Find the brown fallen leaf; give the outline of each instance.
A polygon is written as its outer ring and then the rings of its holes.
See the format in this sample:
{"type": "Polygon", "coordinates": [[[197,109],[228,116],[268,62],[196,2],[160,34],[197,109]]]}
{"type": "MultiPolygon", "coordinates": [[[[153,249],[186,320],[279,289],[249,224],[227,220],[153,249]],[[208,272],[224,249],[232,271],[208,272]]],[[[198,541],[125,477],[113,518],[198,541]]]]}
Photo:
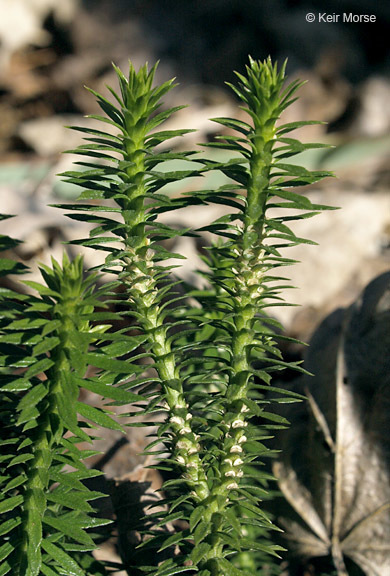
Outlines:
{"type": "Polygon", "coordinates": [[[349,309],[336,311],[326,318],[313,336],[305,367],[316,376],[303,378],[301,383],[309,401],[298,407],[294,404],[287,416],[292,428],[281,437],[281,456],[273,468],[286,502],[275,512],[284,528],[289,550],[297,556],[309,558],[331,556],[338,576],[348,576],[346,565],[350,559],[369,576],[390,576],[390,273],[385,273],[370,283],[362,295],[349,309]]]}

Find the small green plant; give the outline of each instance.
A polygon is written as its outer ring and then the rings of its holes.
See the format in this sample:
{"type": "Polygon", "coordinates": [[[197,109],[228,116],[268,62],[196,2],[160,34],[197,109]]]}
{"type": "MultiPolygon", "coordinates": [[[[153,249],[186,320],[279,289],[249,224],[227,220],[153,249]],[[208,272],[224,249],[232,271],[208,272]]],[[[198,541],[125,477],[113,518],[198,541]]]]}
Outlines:
{"type": "MultiPolygon", "coordinates": [[[[248,116],[248,122],[222,117],[215,121],[234,132],[207,146],[231,151],[231,159],[222,163],[194,152],[172,152],[159,145],[188,131],[158,128],[179,108],[160,111],[163,96],[172,88],[172,81],[154,87],[155,68],[130,69],[127,77],[115,66],[121,92],[110,89],[117,105],[92,90],[105,116],[93,116],[110,130],[83,128],[86,143],[77,149],[79,169],[63,174],[66,180],[83,188],[78,204],[61,206],[72,218],[93,224],[89,238],[74,242],[108,253],[98,272],[113,274],[115,279],[98,289],[96,270],[84,278],[81,258],[42,268],[43,285],[24,281],[38,293],[34,296],[1,289],[1,419],[2,469],[0,573],[18,576],[105,574],[119,567],[94,561],[92,552],[99,539],[93,530],[108,521],[95,517],[90,502],[102,495],[87,488],[85,480],[99,473],[86,467],[83,460],[94,452],[80,449],[80,442],[89,441],[95,425],[122,429],[106,408],[93,407],[78,401],[79,389],[86,388],[117,405],[132,405],[131,413],[157,430],[146,451],[165,475],[158,511],[151,510],[141,543],[125,566],[129,574],[223,576],[261,574],[265,562],[269,574],[278,572],[279,547],[272,543],[272,531],[278,529],[261,507],[271,475],[263,471],[264,458],[273,455],[266,442],[274,429],[288,424],[274,409],[274,403],[292,401],[298,396],[271,385],[272,372],[288,367],[303,370],[298,364],[283,362],[277,343],[278,323],[265,312],[280,302],[280,291],[287,281],[276,270],[293,262],[282,253],[285,248],[309,241],[295,236],[288,222],[313,216],[325,207],[312,204],[299,189],[329,175],[287,163],[290,157],[322,144],[303,144],[286,134],[308,123],[277,124],[301,83],[296,81],[284,88],[284,67],[251,59],[244,75],[238,74],[239,86],[232,86],[248,116]],[[172,260],[182,257],[167,250],[160,241],[195,232],[174,229],[159,222],[159,214],[209,202],[227,206],[229,213],[203,229],[220,238],[208,251],[207,289],[197,290],[176,280],[172,260]],[[221,170],[231,181],[217,190],[198,190],[175,198],[168,196],[169,184],[212,171],[221,170]],[[184,168],[172,172],[165,167],[173,160],[184,168]],[[112,328],[121,319],[121,329],[112,328]]],[[[3,258],[4,271],[24,273],[20,266],[3,258]]],[[[4,249],[10,247],[12,240],[4,238],[4,249]]]]}

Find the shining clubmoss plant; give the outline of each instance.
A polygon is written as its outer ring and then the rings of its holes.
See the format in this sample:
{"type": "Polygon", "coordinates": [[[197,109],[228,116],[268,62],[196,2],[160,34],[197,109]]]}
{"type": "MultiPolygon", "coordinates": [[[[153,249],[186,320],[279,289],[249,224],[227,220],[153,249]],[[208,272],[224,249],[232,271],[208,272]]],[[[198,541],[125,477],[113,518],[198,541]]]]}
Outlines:
{"type": "MultiPolygon", "coordinates": [[[[64,174],[70,182],[92,190],[92,194],[85,192],[82,197],[115,201],[116,208],[100,206],[101,211],[115,211],[121,219],[120,223],[93,215],[94,206],[83,206],[88,214],[81,215],[81,219],[100,224],[90,233],[94,240],[80,243],[89,246],[104,242],[104,249],[110,253],[102,270],[117,273],[124,290],[124,314],[134,317],[138,333],[134,338],[134,347],[125,346],[120,354],[129,354],[142,345],[143,356],[152,359],[156,372],[150,377],[139,376],[132,386],[141,384],[143,393],[155,390],[149,397],[146,410],[152,412],[152,398],[159,410],[164,409],[167,413],[172,444],[170,448],[176,461],[185,467],[187,484],[199,500],[204,500],[209,494],[207,482],[199,457],[199,445],[191,427],[189,407],[183,393],[183,383],[170,331],[175,325],[167,319],[166,308],[172,298],[172,281],[169,277],[171,266],[165,267],[161,264],[165,259],[179,256],[166,251],[159,243],[183,233],[156,222],[157,214],[191,204],[190,200],[180,199],[176,201],[159,192],[166,184],[200,174],[196,169],[173,172],[161,172],[158,168],[170,159],[186,160],[192,153],[155,152],[156,146],[172,138],[185,134],[189,130],[159,131],[154,130],[181,106],[157,114],[161,99],[172,86],[172,81],[155,88],[152,87],[156,66],[149,72],[145,66],[137,73],[131,65],[128,79],[116,68],[120,86],[120,96],[111,90],[121,108],[116,108],[100,95],[95,93],[102,108],[108,115],[107,121],[121,132],[116,136],[96,134],[94,129],[89,143],[76,151],[93,155],[108,164],[88,165],[93,171],[64,174]],[[109,247],[108,242],[118,240],[119,248],[109,247]],[[103,231],[111,236],[99,236],[103,231]]],[[[142,357],[138,355],[132,362],[142,357]]]]}
{"type": "Polygon", "coordinates": [[[272,372],[288,367],[303,370],[298,364],[284,363],[277,345],[279,324],[265,312],[278,301],[286,279],[277,275],[276,270],[293,262],[284,255],[283,249],[308,241],[297,237],[288,225],[291,220],[313,216],[325,207],[313,204],[298,190],[329,175],[286,163],[286,159],[318,144],[303,144],[285,134],[308,123],[279,124],[279,118],[301,85],[297,80],[284,89],[284,67],[250,59],[245,75],[238,74],[239,86],[232,86],[249,118],[248,122],[223,117],[215,120],[236,135],[225,135],[208,146],[231,151],[231,159],[222,163],[194,152],[172,152],[167,146],[171,138],[184,135],[186,130],[160,130],[160,126],[181,107],[160,111],[163,96],[172,88],[172,81],[154,87],[155,68],[130,69],[127,77],[115,66],[120,91],[110,90],[116,104],[92,90],[105,115],[94,117],[109,128],[74,128],[86,133],[85,143],[74,152],[82,156],[78,169],[64,174],[66,180],[83,188],[78,204],[61,206],[71,218],[92,224],[90,237],[74,243],[108,253],[98,270],[115,276],[103,289],[95,289],[96,275],[83,277],[81,260],[41,268],[46,286],[29,283],[40,295],[36,297],[4,291],[1,345],[10,345],[11,353],[4,352],[2,391],[7,422],[3,443],[8,444],[4,482],[9,492],[0,503],[0,511],[6,515],[0,574],[27,576],[70,574],[104,574],[104,568],[92,560],[94,540],[86,529],[99,524],[86,500],[98,497],[80,482],[92,473],[82,461],[88,455],[76,446],[89,438],[77,415],[98,425],[121,428],[106,411],[76,401],[80,386],[113,400],[113,404],[130,404],[135,425],[154,425],[155,437],[145,451],[165,476],[157,512],[151,508],[139,546],[125,557],[128,574],[223,576],[261,574],[265,562],[269,573],[278,574],[277,559],[282,549],[272,543],[272,530],[278,530],[261,506],[271,476],[263,471],[264,458],[273,454],[266,444],[274,428],[288,424],[274,409],[275,403],[297,399],[293,393],[271,386],[272,372]],[[173,261],[182,255],[169,252],[160,242],[193,232],[165,226],[158,220],[161,213],[215,202],[228,208],[229,214],[203,228],[220,238],[208,251],[207,289],[196,290],[177,281],[173,261]],[[217,169],[229,177],[230,183],[216,190],[199,190],[177,197],[168,196],[169,184],[205,174],[217,169]],[[182,170],[168,171],[171,160],[184,165],[182,170]],[[99,306],[110,306],[115,312],[96,311],[99,306]],[[69,464],[76,471],[64,473],[64,464],[69,464]],[[122,328],[114,328],[120,318],[122,328]]]}
{"type": "MultiPolygon", "coordinates": [[[[83,279],[82,260],[79,256],[71,263],[64,254],[62,267],[53,259],[52,268],[42,265],[41,271],[45,284],[28,281],[23,282],[38,291],[38,296],[28,295],[3,288],[0,293],[1,319],[0,344],[2,353],[1,376],[1,437],[3,473],[1,477],[2,495],[0,504],[2,544],[0,574],[27,575],[70,573],[80,575],[84,573],[74,556],[80,551],[87,553],[95,548],[94,541],[86,529],[107,524],[107,520],[94,518],[88,514],[93,510],[88,501],[104,496],[98,492],[88,490],[83,481],[100,473],[86,467],[83,460],[97,452],[78,448],[80,442],[90,442],[89,424],[78,422],[78,414],[94,422],[121,429],[119,425],[101,410],[78,401],[80,381],[85,374],[87,353],[91,343],[102,337],[108,326],[94,323],[98,317],[93,311],[99,297],[94,288],[95,276],[83,279]],[[68,473],[63,472],[67,465],[75,470],[68,473]]],[[[20,265],[15,263],[7,268],[14,273],[20,271],[20,265]]],[[[95,391],[101,394],[106,390],[102,385],[95,391]]],[[[88,381],[82,383],[88,388],[88,381]]]]}
{"type": "MultiPolygon", "coordinates": [[[[254,463],[261,464],[261,457],[271,455],[264,442],[274,421],[280,427],[288,423],[268,409],[270,393],[277,393],[276,401],[291,401],[293,395],[270,385],[272,371],[285,368],[274,333],[275,328],[281,328],[275,320],[266,316],[265,311],[280,299],[281,282],[288,280],[275,275],[277,268],[294,263],[281,253],[281,249],[310,241],[297,237],[287,225],[291,221],[312,216],[325,207],[312,204],[307,198],[293,191],[295,187],[313,183],[329,175],[324,172],[310,172],[302,167],[284,163],[286,159],[306,149],[324,146],[320,144],[303,144],[284,135],[305,123],[279,125],[278,121],[284,109],[294,101],[293,95],[301,85],[298,80],[284,89],[284,66],[280,70],[268,60],[263,63],[251,60],[245,76],[238,74],[239,86],[231,86],[243,104],[242,108],[250,118],[250,122],[225,118],[214,119],[220,124],[239,134],[222,137],[208,147],[231,150],[233,159],[224,165],[206,161],[206,167],[222,170],[234,183],[217,191],[199,192],[198,197],[233,207],[235,211],[203,229],[216,233],[225,240],[210,247],[208,282],[213,289],[203,295],[203,309],[213,311],[209,325],[214,327],[210,341],[214,348],[214,357],[222,356],[219,373],[222,377],[222,386],[214,408],[218,431],[219,453],[213,465],[215,472],[208,501],[200,521],[206,523],[207,527],[202,564],[211,575],[234,574],[234,554],[229,544],[239,550],[267,549],[272,555],[277,548],[242,537],[248,524],[270,529],[274,528],[262,511],[260,500],[263,495],[258,486],[267,482],[267,475],[257,470],[254,483],[250,482],[254,463]],[[241,528],[234,530],[233,515],[241,528]],[[285,216],[285,209],[291,209],[293,214],[285,216]],[[278,209],[283,209],[283,215],[278,216],[278,209]]],[[[290,363],[289,368],[303,369],[290,363]]]]}

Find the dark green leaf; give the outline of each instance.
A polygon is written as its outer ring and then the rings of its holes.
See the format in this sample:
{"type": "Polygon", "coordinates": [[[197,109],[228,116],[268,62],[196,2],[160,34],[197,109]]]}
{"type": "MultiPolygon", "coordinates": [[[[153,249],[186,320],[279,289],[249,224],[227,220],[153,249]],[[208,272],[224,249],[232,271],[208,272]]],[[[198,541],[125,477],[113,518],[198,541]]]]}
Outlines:
{"type": "Polygon", "coordinates": [[[191,553],[191,559],[195,566],[196,565],[201,561],[210,550],[211,548],[210,544],[209,544],[205,542],[201,542],[201,543],[195,546],[191,553]]]}
{"type": "Polygon", "coordinates": [[[108,370],[114,373],[119,373],[131,375],[136,374],[141,371],[140,367],[132,365],[131,361],[125,362],[127,361],[116,360],[109,357],[107,355],[95,353],[90,353],[86,356],[86,360],[90,365],[107,370],[108,370]]]}
{"type": "Polygon", "coordinates": [[[46,539],[42,541],[42,547],[47,553],[55,562],[60,564],[62,568],[66,570],[67,576],[85,576],[84,571],[80,567],[63,549],[46,539]]]}
{"type": "Polygon", "coordinates": [[[2,536],[9,533],[21,523],[21,517],[15,517],[17,518],[12,518],[7,521],[3,522],[0,526],[0,536],[2,536]]]}
{"type": "MultiPolygon", "coordinates": [[[[66,491],[61,492],[57,489],[52,491],[48,493],[47,498],[50,501],[54,502],[63,506],[71,509],[78,510],[86,512],[92,512],[93,510],[92,506],[88,504],[87,500],[92,498],[90,491],[88,494],[84,493],[78,494],[76,492],[66,491]]],[[[97,494],[99,498],[102,495],[99,493],[92,493],[92,494],[97,494]]]]}
{"type": "Polygon", "coordinates": [[[251,550],[258,550],[269,554],[278,558],[281,558],[276,552],[282,552],[286,550],[280,546],[276,545],[263,545],[256,541],[251,540],[246,538],[241,538],[241,543],[242,547],[251,550]]]}
{"type": "Polygon", "coordinates": [[[26,380],[27,379],[32,378],[32,377],[45,372],[54,365],[54,361],[49,358],[42,358],[44,359],[40,360],[31,366],[27,371],[25,375],[26,380]]]}
{"type": "Polygon", "coordinates": [[[102,474],[101,472],[94,470],[88,470],[66,473],[58,472],[52,469],[50,472],[50,477],[53,481],[70,488],[74,490],[81,491],[83,494],[86,493],[86,500],[88,497],[88,488],[79,480],[83,480],[102,474]]]}
{"type": "Polygon", "coordinates": [[[19,274],[23,273],[28,270],[28,267],[21,263],[10,259],[1,257],[0,260],[0,277],[9,275],[10,274],[19,274]]]}
{"type": "Polygon", "coordinates": [[[324,122],[318,121],[295,121],[297,122],[293,122],[282,125],[277,129],[277,134],[281,135],[308,125],[319,125],[324,124],[324,122]]]}
{"type": "Polygon", "coordinates": [[[80,415],[89,420],[103,427],[111,429],[116,430],[124,431],[122,426],[118,423],[108,414],[102,410],[98,409],[86,404],[77,401],[77,411],[80,415]]]}
{"type": "Polygon", "coordinates": [[[190,538],[190,535],[188,530],[184,530],[170,536],[165,539],[164,543],[160,546],[159,551],[160,552],[168,548],[173,545],[190,538]]]}
{"type": "Polygon", "coordinates": [[[10,490],[12,490],[16,488],[26,482],[27,478],[24,474],[20,474],[22,475],[17,476],[8,482],[4,488],[3,489],[4,493],[10,490]]]}
{"type": "Polygon", "coordinates": [[[22,495],[18,495],[4,500],[0,502],[0,514],[11,511],[22,503],[24,499],[22,495]]]}
{"type": "Polygon", "coordinates": [[[215,561],[217,561],[219,565],[223,572],[224,576],[247,576],[246,573],[240,570],[233,565],[230,561],[225,558],[219,558],[215,561]]]}
{"type": "Polygon", "coordinates": [[[205,539],[210,532],[210,527],[209,523],[202,521],[200,521],[197,526],[193,534],[194,540],[196,545],[197,545],[205,539]]]}
{"type": "Polygon", "coordinates": [[[85,379],[87,380],[80,380],[80,383],[84,388],[102,396],[105,398],[110,398],[118,402],[125,403],[129,404],[135,401],[144,400],[143,396],[130,392],[121,388],[116,387],[111,385],[107,385],[97,380],[85,379]]]}
{"type": "Polygon", "coordinates": [[[14,548],[14,546],[9,542],[5,542],[0,548],[0,562],[2,562],[13,552],[14,548]]]}
{"type": "MultiPolygon", "coordinates": [[[[187,566],[183,567],[183,566],[172,565],[172,566],[166,569],[163,569],[163,566],[159,568],[157,572],[156,571],[156,576],[173,576],[180,573],[185,573],[189,571],[189,567],[187,566]]],[[[197,571],[197,568],[194,566],[190,566],[191,571],[197,571]]]]}
{"type": "Polygon", "coordinates": [[[21,400],[18,405],[17,410],[20,411],[27,407],[34,407],[45,397],[48,392],[48,387],[43,384],[44,383],[39,383],[31,389],[29,391],[21,400]]]}
{"type": "Polygon", "coordinates": [[[61,576],[60,572],[58,572],[52,568],[54,568],[55,567],[50,567],[43,562],[41,565],[41,571],[44,575],[45,576],[61,576]]]}
{"type": "Polygon", "coordinates": [[[54,528],[65,535],[82,544],[85,544],[93,547],[93,541],[91,537],[82,529],[77,525],[77,516],[68,521],[66,517],[53,517],[45,515],[43,519],[44,524],[48,525],[54,528]]]}
{"type": "Polygon", "coordinates": [[[199,522],[203,517],[205,513],[205,508],[202,506],[198,505],[193,511],[190,516],[189,523],[191,532],[193,532],[195,528],[199,522]]]}
{"type": "Polygon", "coordinates": [[[34,457],[34,455],[33,454],[25,453],[17,456],[12,459],[7,468],[26,462],[33,459],[34,457]]]}
{"type": "Polygon", "coordinates": [[[8,562],[2,562],[0,566],[0,576],[4,576],[9,573],[12,567],[8,562]]]}
{"type": "Polygon", "coordinates": [[[48,352],[58,345],[60,341],[58,337],[52,337],[50,338],[46,338],[43,340],[33,348],[32,354],[36,356],[43,354],[48,352]]]}

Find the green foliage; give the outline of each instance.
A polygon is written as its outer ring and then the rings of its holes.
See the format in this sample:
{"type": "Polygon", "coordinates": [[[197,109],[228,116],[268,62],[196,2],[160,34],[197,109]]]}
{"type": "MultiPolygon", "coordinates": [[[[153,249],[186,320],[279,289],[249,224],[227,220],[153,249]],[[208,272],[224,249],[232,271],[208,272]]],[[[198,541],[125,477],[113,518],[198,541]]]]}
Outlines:
{"type": "MultiPolygon", "coordinates": [[[[261,500],[272,496],[267,491],[270,476],[263,469],[264,458],[273,455],[266,444],[273,430],[289,424],[273,409],[273,403],[296,400],[298,396],[270,385],[272,373],[285,367],[304,368],[283,362],[274,334],[277,324],[264,311],[279,302],[284,279],[274,274],[275,269],[293,263],[282,250],[309,240],[296,237],[288,225],[291,220],[313,216],[325,207],[312,204],[299,189],[330,175],[286,163],[287,159],[318,144],[304,144],[285,135],[306,123],[277,125],[280,114],[294,100],[299,81],[284,88],[284,67],[250,60],[245,76],[238,73],[239,85],[232,86],[249,117],[247,122],[226,118],[214,120],[238,134],[221,137],[208,147],[230,150],[233,158],[223,164],[185,152],[173,152],[158,146],[187,131],[159,129],[178,108],[159,110],[172,82],[153,87],[155,68],[130,69],[127,77],[115,66],[120,92],[109,89],[117,104],[91,90],[105,115],[92,117],[110,125],[108,129],[74,128],[86,134],[85,143],[74,152],[81,156],[80,169],[64,173],[65,180],[82,188],[79,204],[61,206],[71,218],[92,224],[90,236],[74,243],[106,252],[106,257],[98,270],[115,274],[115,281],[98,290],[96,272],[84,278],[81,258],[41,267],[44,284],[25,282],[38,293],[32,296],[3,289],[0,345],[2,353],[1,394],[2,442],[4,446],[1,507],[2,521],[1,574],[24,576],[104,573],[91,556],[96,540],[90,531],[107,521],[97,519],[89,502],[102,495],[88,490],[83,481],[96,474],[82,462],[92,451],[79,448],[95,425],[122,430],[107,410],[78,402],[80,386],[112,401],[110,405],[133,405],[132,413],[157,425],[156,436],[144,452],[155,455],[155,467],[165,472],[161,511],[149,513],[141,544],[126,565],[127,572],[166,576],[182,573],[204,576],[242,576],[258,573],[266,562],[269,574],[278,573],[277,560],[282,549],[272,543],[272,531],[279,530],[262,509],[261,500]],[[220,238],[208,251],[207,291],[181,286],[174,277],[172,261],[180,257],[166,249],[160,242],[184,233],[158,222],[160,213],[213,202],[229,207],[230,213],[203,228],[220,238]],[[231,183],[216,190],[199,190],[174,199],[167,195],[167,185],[214,170],[223,171],[231,183]],[[191,159],[193,168],[167,172],[163,165],[170,160],[185,161],[191,159]],[[131,329],[114,330],[107,322],[131,318],[131,329]],[[106,311],[112,303],[119,312],[106,311]]],[[[2,270],[22,274],[21,266],[4,259],[2,270]]]]}
{"type": "MultiPolygon", "coordinates": [[[[78,401],[80,378],[85,372],[85,356],[88,348],[109,326],[94,325],[94,308],[100,295],[94,287],[95,279],[93,275],[83,281],[82,260],[79,256],[72,264],[65,255],[61,266],[53,259],[51,268],[42,265],[41,270],[45,285],[24,281],[36,289],[38,296],[25,295],[6,289],[1,289],[1,326],[0,345],[2,353],[1,386],[2,401],[0,411],[3,473],[1,479],[2,493],[0,506],[3,543],[1,573],[18,575],[59,574],[65,566],[73,574],[84,574],[72,554],[79,549],[87,552],[96,548],[89,529],[108,522],[90,516],[93,509],[89,501],[103,496],[98,492],[89,491],[82,481],[99,473],[85,467],[83,460],[95,452],[81,449],[78,443],[91,440],[87,432],[90,425],[78,422],[77,413],[82,414],[88,407],[78,401]],[[75,469],[70,472],[65,471],[65,467],[75,469]]],[[[102,410],[98,416],[109,418],[102,410]]],[[[98,417],[90,417],[91,421],[98,421],[98,417]]]]}

